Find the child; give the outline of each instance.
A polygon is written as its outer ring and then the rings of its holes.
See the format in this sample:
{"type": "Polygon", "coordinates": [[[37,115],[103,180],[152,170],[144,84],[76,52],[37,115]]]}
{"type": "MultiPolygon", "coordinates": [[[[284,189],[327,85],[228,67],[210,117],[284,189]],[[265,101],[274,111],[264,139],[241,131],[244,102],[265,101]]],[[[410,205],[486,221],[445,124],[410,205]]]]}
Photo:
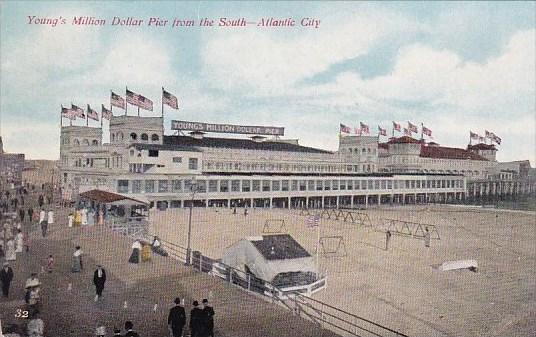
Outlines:
{"type": "Polygon", "coordinates": [[[51,273],[54,265],[54,260],[53,255],[49,255],[48,259],[47,260],[47,269],[48,273],[51,273]]]}

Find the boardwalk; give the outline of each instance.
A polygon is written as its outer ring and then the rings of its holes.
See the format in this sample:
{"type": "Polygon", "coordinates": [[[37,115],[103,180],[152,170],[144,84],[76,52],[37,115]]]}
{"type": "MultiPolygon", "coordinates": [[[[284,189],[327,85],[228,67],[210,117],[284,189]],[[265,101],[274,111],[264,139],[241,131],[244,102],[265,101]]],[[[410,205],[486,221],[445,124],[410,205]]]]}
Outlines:
{"type": "MultiPolygon", "coordinates": [[[[187,312],[191,309],[190,303],[195,299],[209,298],[216,309],[216,336],[297,336],[336,336],[332,332],[321,329],[315,324],[293,315],[281,307],[210,276],[194,271],[172,259],[154,256],[151,262],[135,266],[128,263],[131,240],[102,227],[68,228],[63,222],[52,227],[48,238],[42,239],[37,231],[32,232],[30,253],[20,255],[12,265],[15,272],[10,301],[0,300],[0,317],[3,323],[27,323],[14,317],[16,309],[23,307],[23,282],[31,271],[40,271],[48,254],[54,255],[56,262],[55,269],[51,274],[43,273],[39,275],[42,283],[42,318],[46,323],[46,336],[94,336],[95,326],[104,325],[111,334],[113,326],[121,326],[127,319],[132,320],[141,336],[168,337],[166,322],[167,312],[176,295],[185,298],[187,312]],[[103,265],[109,274],[103,300],[95,303],[92,274],[97,263],[103,265]],[[83,273],[70,274],[70,257],[76,245],[80,245],[85,254],[83,273]]],[[[65,219],[65,211],[60,209],[57,219],[65,219]]]]}

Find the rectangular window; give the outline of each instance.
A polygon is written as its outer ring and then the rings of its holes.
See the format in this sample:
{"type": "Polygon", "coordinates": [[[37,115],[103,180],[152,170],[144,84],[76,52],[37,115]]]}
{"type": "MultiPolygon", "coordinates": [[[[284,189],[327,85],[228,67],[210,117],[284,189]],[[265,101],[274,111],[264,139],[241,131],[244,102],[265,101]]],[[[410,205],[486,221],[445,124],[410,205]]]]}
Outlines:
{"type": "Polygon", "coordinates": [[[118,193],[128,193],[129,185],[129,181],[127,180],[119,180],[117,181],[118,185],[117,189],[118,193]]]}
{"type": "Polygon", "coordinates": [[[289,180],[282,180],[281,189],[283,191],[289,191],[289,180]]]}
{"type": "Polygon", "coordinates": [[[374,189],[379,190],[380,188],[380,182],[379,180],[375,180],[374,183],[374,189]]]}
{"type": "Polygon", "coordinates": [[[334,190],[338,190],[339,185],[339,181],[337,180],[332,180],[332,189],[334,190]]]}
{"type": "Polygon", "coordinates": [[[197,183],[197,192],[202,193],[206,193],[207,183],[207,181],[205,180],[198,180],[197,183]]]}
{"type": "Polygon", "coordinates": [[[220,183],[220,192],[228,192],[229,190],[229,181],[227,180],[221,180],[220,183]]]}
{"type": "Polygon", "coordinates": [[[414,189],[415,187],[415,180],[411,180],[410,183],[411,188],[414,189]]]}
{"type": "Polygon", "coordinates": [[[323,181],[321,180],[317,180],[316,183],[316,189],[317,191],[321,191],[323,188],[323,181]]]}
{"type": "Polygon", "coordinates": [[[198,168],[198,158],[189,158],[189,169],[192,170],[197,170],[198,168]]]}
{"type": "Polygon", "coordinates": [[[387,189],[392,189],[393,187],[393,181],[389,180],[387,182],[387,189]]]}
{"type": "Polygon", "coordinates": [[[291,189],[293,191],[297,191],[298,189],[298,181],[296,180],[292,180],[291,189]]]}
{"type": "Polygon", "coordinates": [[[240,180],[232,180],[231,183],[231,191],[234,192],[240,192],[240,180]]]}
{"type": "Polygon", "coordinates": [[[155,181],[153,180],[146,180],[145,183],[145,193],[154,193],[155,187],[155,181]]]}
{"type": "Polygon", "coordinates": [[[325,180],[324,183],[324,190],[330,190],[331,188],[331,180],[325,180]]]}
{"type": "Polygon", "coordinates": [[[307,185],[308,185],[307,189],[310,191],[314,191],[315,189],[315,181],[313,180],[308,180],[307,185]]]}
{"type": "Polygon", "coordinates": [[[157,150],[149,150],[148,152],[148,156],[151,157],[158,157],[159,155],[159,151],[157,150]]]}
{"type": "Polygon", "coordinates": [[[261,191],[260,190],[260,180],[253,180],[252,183],[252,191],[257,192],[261,191]]]}
{"type": "Polygon", "coordinates": [[[405,183],[405,188],[408,189],[410,188],[411,184],[409,180],[406,180],[405,183]]]}
{"type": "Polygon", "coordinates": [[[353,190],[353,181],[351,180],[347,180],[347,189],[349,190],[353,190]]]}
{"type": "Polygon", "coordinates": [[[173,180],[172,183],[172,192],[181,192],[182,190],[182,180],[173,180]]]}
{"type": "Polygon", "coordinates": [[[399,188],[398,180],[394,180],[393,183],[393,189],[395,189],[395,190],[399,188]]]}
{"type": "Polygon", "coordinates": [[[168,181],[166,180],[159,180],[158,183],[158,192],[160,193],[164,193],[168,192],[168,181]]]}
{"type": "Polygon", "coordinates": [[[209,192],[217,192],[217,180],[209,180],[209,192]]]}
{"type": "Polygon", "coordinates": [[[172,163],[182,163],[182,157],[173,157],[172,161],[174,162],[172,163]]]}
{"type": "Polygon", "coordinates": [[[132,193],[141,193],[141,187],[142,183],[141,180],[133,180],[132,183],[132,193]]]}
{"type": "Polygon", "coordinates": [[[346,180],[340,180],[339,187],[340,190],[346,190],[346,180]]]}
{"type": "Polygon", "coordinates": [[[381,183],[381,189],[384,190],[387,188],[387,184],[386,180],[382,180],[381,183]]]}
{"type": "Polygon", "coordinates": [[[180,208],[181,206],[181,200],[171,200],[170,207],[171,208],[180,208]]]}
{"type": "Polygon", "coordinates": [[[250,181],[248,180],[242,180],[242,192],[250,192],[251,190],[250,185],[250,181]]]}
{"type": "Polygon", "coordinates": [[[307,189],[307,185],[305,180],[300,180],[299,183],[299,190],[302,191],[306,191],[307,189]]]}
{"type": "Polygon", "coordinates": [[[280,181],[276,180],[274,181],[272,181],[272,191],[279,191],[280,189],[280,181]]]}
{"type": "Polygon", "coordinates": [[[371,190],[373,189],[374,181],[372,180],[368,180],[368,189],[371,190]]]}
{"type": "Polygon", "coordinates": [[[270,181],[268,180],[263,180],[262,183],[262,191],[265,192],[269,192],[270,190],[270,181]]]}

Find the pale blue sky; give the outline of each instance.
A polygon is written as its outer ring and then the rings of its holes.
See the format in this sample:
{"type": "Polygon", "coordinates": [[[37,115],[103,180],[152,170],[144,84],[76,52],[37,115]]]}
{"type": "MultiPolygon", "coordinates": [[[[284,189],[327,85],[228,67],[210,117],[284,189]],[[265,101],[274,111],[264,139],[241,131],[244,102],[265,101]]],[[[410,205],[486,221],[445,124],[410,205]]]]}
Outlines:
{"type": "Polygon", "coordinates": [[[124,86],[150,97],[159,108],[161,86],[176,94],[181,102],[179,111],[167,110],[165,126],[168,130],[171,119],[285,126],[288,138],[299,138],[303,145],[336,150],[339,123],[356,126],[363,120],[375,131],[378,124],[390,130],[391,121],[422,123],[433,130],[435,141],[447,146],[467,146],[469,129],[480,134],[487,128],[504,139],[498,155],[500,160],[530,159],[535,165],[535,2],[529,2],[406,2],[292,2],[113,2],[1,2],[0,50],[1,75],[0,128],[8,151],[25,153],[31,158],[57,159],[59,155],[59,105],[73,103],[84,106],[88,103],[96,108],[108,103],[110,89],[124,94],[124,86]],[[29,25],[27,16],[54,17],[92,16],[110,20],[115,16],[145,18],[156,16],[168,19],[231,18],[244,17],[252,22],[267,17],[302,19],[309,16],[321,20],[320,28],[248,28],[88,27],[29,25]]]}

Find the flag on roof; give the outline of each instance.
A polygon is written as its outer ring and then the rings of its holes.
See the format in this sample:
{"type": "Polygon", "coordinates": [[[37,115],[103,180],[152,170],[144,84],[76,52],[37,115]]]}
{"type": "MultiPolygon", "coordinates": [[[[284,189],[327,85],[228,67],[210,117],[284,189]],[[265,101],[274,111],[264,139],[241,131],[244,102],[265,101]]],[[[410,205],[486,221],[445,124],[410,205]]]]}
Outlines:
{"type": "Polygon", "coordinates": [[[499,145],[500,145],[502,140],[501,139],[501,138],[495,135],[493,135],[494,137],[493,136],[493,141],[499,145]]]}
{"type": "Polygon", "coordinates": [[[99,119],[97,111],[93,110],[88,103],[87,108],[87,117],[94,120],[98,121],[99,119]]]}
{"type": "Polygon", "coordinates": [[[127,89],[126,90],[126,99],[127,103],[134,105],[146,110],[153,111],[153,102],[147,98],[139,94],[133,92],[127,89]]]}
{"type": "Polygon", "coordinates": [[[351,128],[341,123],[340,126],[340,132],[346,133],[350,133],[351,132],[351,128]]]}
{"type": "Polygon", "coordinates": [[[85,118],[85,114],[83,109],[71,103],[71,109],[76,117],[85,118]]]}
{"type": "Polygon", "coordinates": [[[408,121],[408,130],[411,132],[417,133],[418,131],[417,126],[408,121]]]}
{"type": "Polygon", "coordinates": [[[61,105],[61,114],[63,118],[67,118],[71,120],[77,119],[74,113],[71,109],[67,108],[66,108],[61,105]]]}
{"type": "Polygon", "coordinates": [[[472,133],[474,132],[470,131],[470,139],[478,140],[481,137],[476,133],[472,133]]]}
{"type": "Polygon", "coordinates": [[[378,134],[382,136],[387,136],[387,134],[386,129],[384,129],[379,126],[378,127],[378,134]]]}
{"type": "Polygon", "coordinates": [[[432,131],[424,126],[422,126],[422,130],[423,134],[428,136],[431,137],[432,137],[432,131]]]}
{"type": "Polygon", "coordinates": [[[162,103],[167,105],[174,109],[178,109],[178,101],[177,97],[172,94],[168,92],[163,88],[162,89],[162,103]]]}
{"type": "Polygon", "coordinates": [[[364,122],[360,122],[360,126],[361,132],[367,133],[367,134],[371,133],[369,131],[369,127],[368,125],[363,123],[364,122]]]}
{"type": "Polygon", "coordinates": [[[121,96],[116,94],[112,91],[111,94],[110,102],[112,106],[115,106],[120,108],[125,109],[125,100],[121,96]]]}
{"type": "Polygon", "coordinates": [[[410,136],[412,135],[411,132],[408,128],[403,128],[403,132],[405,136],[410,136]]]}
{"type": "Polygon", "coordinates": [[[401,126],[400,124],[393,121],[393,129],[399,132],[401,131],[401,126]]]}
{"type": "Polygon", "coordinates": [[[112,116],[112,111],[107,109],[102,103],[101,108],[101,112],[102,118],[104,118],[110,120],[112,116]]]}

